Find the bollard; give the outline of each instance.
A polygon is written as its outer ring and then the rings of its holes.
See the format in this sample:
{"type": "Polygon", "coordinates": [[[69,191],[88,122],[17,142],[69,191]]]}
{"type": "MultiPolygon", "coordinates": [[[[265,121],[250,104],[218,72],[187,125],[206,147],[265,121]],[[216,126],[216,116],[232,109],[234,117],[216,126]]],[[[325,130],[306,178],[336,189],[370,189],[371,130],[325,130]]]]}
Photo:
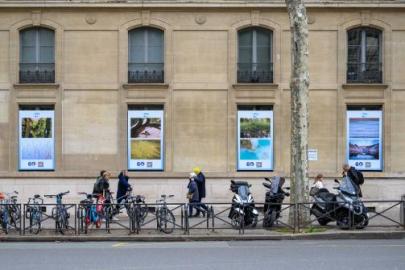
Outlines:
{"type": "Polygon", "coordinates": [[[400,206],[400,221],[404,229],[405,229],[405,194],[401,196],[401,200],[402,202],[400,206]]]}

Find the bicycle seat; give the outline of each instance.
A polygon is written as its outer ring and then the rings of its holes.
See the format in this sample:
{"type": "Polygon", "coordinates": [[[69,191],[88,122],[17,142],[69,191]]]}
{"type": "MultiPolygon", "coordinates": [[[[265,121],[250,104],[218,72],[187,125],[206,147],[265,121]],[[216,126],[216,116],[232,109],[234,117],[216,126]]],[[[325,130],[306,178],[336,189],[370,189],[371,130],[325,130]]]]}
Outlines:
{"type": "Polygon", "coordinates": [[[38,194],[35,194],[34,197],[36,199],[42,197],[38,194]]]}

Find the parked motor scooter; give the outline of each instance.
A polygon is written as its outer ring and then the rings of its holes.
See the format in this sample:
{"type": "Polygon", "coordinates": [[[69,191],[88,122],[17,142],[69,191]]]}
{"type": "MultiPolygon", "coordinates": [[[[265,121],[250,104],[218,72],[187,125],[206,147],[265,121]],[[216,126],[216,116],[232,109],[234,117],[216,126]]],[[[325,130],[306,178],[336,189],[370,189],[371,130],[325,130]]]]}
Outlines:
{"type": "Polygon", "coordinates": [[[336,178],[335,181],[339,186],[333,188],[338,190],[338,194],[331,193],[326,189],[321,189],[311,188],[310,195],[314,198],[314,202],[311,208],[311,214],[317,218],[319,224],[323,226],[328,224],[330,222],[336,220],[337,224],[340,229],[352,229],[350,228],[363,229],[368,225],[369,220],[367,210],[360,198],[356,187],[348,177],[344,177],[341,183],[336,178]]]}
{"type": "Polygon", "coordinates": [[[239,229],[241,226],[245,226],[256,227],[258,220],[258,212],[255,206],[253,197],[250,192],[249,187],[252,187],[247,182],[243,181],[237,181],[231,180],[230,190],[235,193],[232,199],[232,205],[228,216],[231,220],[232,225],[235,229],[239,229]]]}
{"type": "MultiPolygon", "coordinates": [[[[263,186],[267,188],[268,190],[265,195],[264,214],[263,223],[263,227],[266,228],[272,227],[277,220],[281,217],[281,210],[283,201],[285,197],[291,195],[283,190],[283,186],[285,182],[285,178],[276,176],[271,180],[267,178],[264,179],[268,182],[263,182],[263,186]]],[[[289,190],[289,187],[284,188],[289,190]]]]}

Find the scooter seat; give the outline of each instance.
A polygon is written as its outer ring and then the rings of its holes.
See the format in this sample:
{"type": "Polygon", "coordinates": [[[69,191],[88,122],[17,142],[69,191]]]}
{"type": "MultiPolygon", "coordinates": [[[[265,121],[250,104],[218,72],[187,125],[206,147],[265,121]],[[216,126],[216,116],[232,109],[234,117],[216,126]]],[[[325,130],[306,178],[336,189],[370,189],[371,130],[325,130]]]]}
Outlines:
{"type": "Polygon", "coordinates": [[[332,193],[328,192],[319,192],[318,195],[321,199],[327,202],[331,202],[336,201],[336,195],[332,193]]]}

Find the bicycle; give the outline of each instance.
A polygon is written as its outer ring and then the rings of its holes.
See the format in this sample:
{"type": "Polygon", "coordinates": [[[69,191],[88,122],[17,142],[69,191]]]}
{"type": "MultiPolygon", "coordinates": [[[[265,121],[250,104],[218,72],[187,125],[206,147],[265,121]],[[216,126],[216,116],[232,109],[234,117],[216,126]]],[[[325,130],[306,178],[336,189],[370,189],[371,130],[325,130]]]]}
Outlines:
{"type": "Polygon", "coordinates": [[[4,193],[5,195],[1,201],[0,199],[0,219],[2,228],[5,233],[8,234],[9,232],[10,227],[14,227],[18,230],[19,229],[17,225],[18,220],[20,220],[21,216],[21,212],[20,208],[17,204],[17,196],[18,192],[14,191],[10,193],[4,193]]]}
{"type": "Polygon", "coordinates": [[[65,205],[62,204],[62,197],[70,192],[68,191],[54,195],[44,195],[44,197],[49,198],[56,198],[56,207],[52,208],[52,217],[55,221],[55,226],[56,232],[60,232],[62,235],[69,227],[69,222],[68,220],[70,216],[65,205]]]}
{"type": "Polygon", "coordinates": [[[29,219],[29,227],[30,233],[38,234],[41,230],[42,214],[44,212],[46,212],[46,206],[41,206],[44,202],[40,195],[36,194],[33,198],[29,198],[27,206],[26,214],[26,218],[29,219]]]}
{"type": "Polygon", "coordinates": [[[95,194],[89,194],[84,192],[80,192],[77,194],[81,195],[85,195],[86,199],[80,201],[80,203],[77,214],[79,222],[79,230],[84,232],[86,234],[88,233],[88,229],[91,224],[95,224],[97,229],[101,227],[101,220],[99,211],[97,210],[97,206],[94,202],[93,198],[97,197],[97,195],[95,194]]]}
{"type": "Polygon", "coordinates": [[[174,195],[161,195],[161,199],[160,199],[156,201],[157,205],[156,211],[157,227],[158,230],[167,234],[169,234],[173,232],[175,227],[175,218],[172,212],[168,207],[167,204],[166,199],[174,197],[174,195]]]}
{"type": "Polygon", "coordinates": [[[131,195],[132,191],[133,190],[129,190],[127,195],[125,199],[119,206],[120,209],[124,207],[126,208],[127,214],[130,220],[130,228],[132,232],[136,231],[140,226],[140,225],[144,224],[146,218],[148,214],[148,207],[146,203],[145,202],[145,197],[141,195],[137,195],[133,196],[131,195]]]}

